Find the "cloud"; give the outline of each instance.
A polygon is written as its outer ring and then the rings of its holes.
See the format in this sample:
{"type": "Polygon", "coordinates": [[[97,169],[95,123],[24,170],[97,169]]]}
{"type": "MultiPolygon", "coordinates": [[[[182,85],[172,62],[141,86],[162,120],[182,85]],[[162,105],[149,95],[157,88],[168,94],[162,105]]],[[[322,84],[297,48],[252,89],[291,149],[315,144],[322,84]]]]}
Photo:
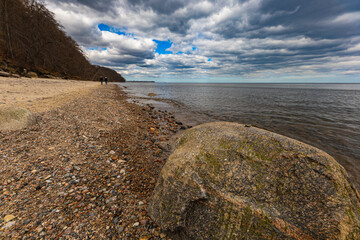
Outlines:
{"type": "Polygon", "coordinates": [[[360,11],[356,11],[358,12],[352,12],[341,14],[341,15],[336,17],[333,21],[333,23],[350,24],[358,23],[360,20],[360,11]]]}
{"type": "Polygon", "coordinates": [[[55,17],[64,27],[66,32],[78,42],[92,63],[109,66],[131,79],[156,78],[195,78],[205,76],[214,77],[253,78],[271,75],[288,76],[306,74],[323,76],[327,73],[353,75],[359,73],[360,46],[360,2],[356,0],[343,1],[333,0],[304,0],[294,1],[272,0],[201,0],[197,1],[183,0],[126,0],[122,1],[108,0],[104,1],[78,0],[45,0],[49,9],[55,13],[55,17]]]}
{"type": "Polygon", "coordinates": [[[128,64],[139,64],[144,63],[145,59],[150,59],[154,58],[154,50],[156,45],[151,39],[147,39],[143,38],[139,39],[133,38],[132,36],[119,34],[107,31],[101,31],[101,38],[104,44],[102,44],[108,46],[104,49],[93,48],[85,49],[85,52],[90,60],[97,64],[109,66],[114,66],[128,64]]]}
{"type": "Polygon", "coordinates": [[[67,3],[79,6],[85,6],[97,11],[101,12],[105,12],[110,11],[112,10],[116,2],[115,0],[104,0],[100,1],[92,0],[57,0],[56,3],[67,3]]]}

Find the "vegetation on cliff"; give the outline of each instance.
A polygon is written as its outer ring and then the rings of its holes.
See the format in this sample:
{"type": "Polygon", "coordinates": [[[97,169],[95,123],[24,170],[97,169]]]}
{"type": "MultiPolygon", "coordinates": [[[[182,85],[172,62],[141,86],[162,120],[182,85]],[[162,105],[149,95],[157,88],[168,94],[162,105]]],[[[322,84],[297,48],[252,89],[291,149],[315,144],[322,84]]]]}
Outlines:
{"type": "Polygon", "coordinates": [[[0,68],[9,72],[21,75],[26,75],[29,70],[36,73],[41,76],[52,75],[66,78],[96,80],[102,75],[109,77],[109,81],[126,81],[123,77],[113,70],[107,68],[92,65],[84,55],[80,47],[71,37],[67,36],[62,27],[55,19],[53,13],[48,10],[43,4],[35,0],[0,0],[0,68]]]}

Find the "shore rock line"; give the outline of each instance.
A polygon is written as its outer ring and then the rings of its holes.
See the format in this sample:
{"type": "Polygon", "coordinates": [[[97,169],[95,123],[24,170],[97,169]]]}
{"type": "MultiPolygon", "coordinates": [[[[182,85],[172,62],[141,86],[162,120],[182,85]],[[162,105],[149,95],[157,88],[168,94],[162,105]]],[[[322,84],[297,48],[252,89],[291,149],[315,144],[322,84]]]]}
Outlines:
{"type": "Polygon", "coordinates": [[[150,203],[148,211],[151,217],[174,239],[360,239],[360,206],[359,195],[349,180],[345,169],[325,152],[303,143],[268,131],[235,123],[218,122],[200,125],[184,132],[177,142],[177,146],[162,170],[150,203]]]}

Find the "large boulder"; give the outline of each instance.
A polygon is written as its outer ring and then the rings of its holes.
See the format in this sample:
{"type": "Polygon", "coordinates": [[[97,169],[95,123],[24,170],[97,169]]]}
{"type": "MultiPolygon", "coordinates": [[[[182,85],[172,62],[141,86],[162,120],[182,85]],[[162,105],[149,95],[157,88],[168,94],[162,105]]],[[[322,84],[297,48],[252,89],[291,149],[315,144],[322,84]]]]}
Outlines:
{"type": "Polygon", "coordinates": [[[18,130],[29,126],[34,123],[34,118],[32,113],[28,110],[23,108],[17,107],[1,107],[0,110],[0,130],[18,130]]]}
{"type": "Polygon", "coordinates": [[[350,182],[345,169],[325,152],[303,143],[268,131],[235,123],[218,122],[201,125],[185,131],[179,139],[175,150],[169,158],[161,172],[148,209],[150,216],[174,239],[323,239],[360,239],[360,196],[350,182]]]}

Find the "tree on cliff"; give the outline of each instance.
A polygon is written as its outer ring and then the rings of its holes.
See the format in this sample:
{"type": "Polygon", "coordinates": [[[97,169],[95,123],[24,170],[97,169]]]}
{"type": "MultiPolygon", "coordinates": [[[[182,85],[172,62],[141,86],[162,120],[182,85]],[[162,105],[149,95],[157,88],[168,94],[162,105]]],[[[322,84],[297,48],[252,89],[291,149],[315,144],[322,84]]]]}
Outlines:
{"type": "MultiPolygon", "coordinates": [[[[48,74],[79,79],[94,79],[94,76],[99,72],[99,68],[90,64],[77,43],[71,37],[67,36],[63,29],[55,19],[53,13],[48,10],[43,4],[35,0],[0,0],[0,60],[6,60],[10,66],[15,67],[19,73],[25,68],[30,69],[44,75],[48,74]]],[[[123,77],[111,69],[105,70],[112,73],[111,81],[126,81],[123,77]]]]}

